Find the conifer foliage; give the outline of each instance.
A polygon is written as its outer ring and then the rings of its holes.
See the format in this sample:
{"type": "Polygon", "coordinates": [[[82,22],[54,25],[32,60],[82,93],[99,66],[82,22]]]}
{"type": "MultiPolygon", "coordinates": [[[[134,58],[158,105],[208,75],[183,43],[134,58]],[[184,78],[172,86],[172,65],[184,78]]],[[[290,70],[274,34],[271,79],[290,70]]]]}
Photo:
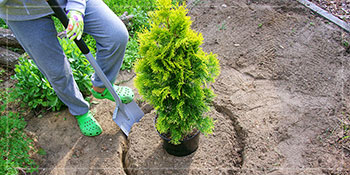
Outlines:
{"type": "Polygon", "coordinates": [[[136,87],[145,100],[151,104],[156,109],[158,116],[156,126],[157,130],[163,134],[170,134],[172,144],[179,144],[182,139],[196,129],[205,134],[211,134],[214,127],[212,118],[204,114],[210,110],[210,105],[215,95],[210,88],[210,83],[214,82],[220,71],[219,62],[214,53],[206,54],[200,46],[203,42],[203,38],[201,34],[191,29],[191,19],[187,15],[188,11],[185,5],[172,5],[171,0],[158,0],[156,10],[150,14],[150,29],[144,29],[139,35],[140,50],[139,53],[141,57],[137,62],[135,66],[136,77],[135,82],[136,87]]]}

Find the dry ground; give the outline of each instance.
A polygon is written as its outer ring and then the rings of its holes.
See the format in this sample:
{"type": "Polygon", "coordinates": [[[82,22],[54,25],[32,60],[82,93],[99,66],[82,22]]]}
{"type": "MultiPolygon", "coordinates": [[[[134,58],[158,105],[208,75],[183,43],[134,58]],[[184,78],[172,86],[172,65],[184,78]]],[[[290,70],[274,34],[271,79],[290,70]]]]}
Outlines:
{"type": "MultiPolygon", "coordinates": [[[[36,140],[37,146],[43,148],[47,154],[36,157],[41,167],[39,174],[251,174],[348,174],[350,162],[350,145],[348,139],[343,139],[348,131],[350,110],[350,77],[349,50],[342,45],[343,41],[349,41],[349,34],[315,14],[297,2],[285,0],[238,0],[234,1],[224,0],[189,1],[189,7],[194,29],[202,33],[205,39],[203,45],[204,51],[217,53],[221,66],[221,75],[212,86],[217,95],[210,115],[216,120],[215,133],[207,137],[201,136],[199,149],[192,155],[180,158],[168,155],[161,147],[161,141],[153,127],[154,111],[149,105],[141,103],[140,96],[136,97],[146,114],[140,122],[134,126],[132,132],[127,140],[111,119],[111,114],[114,110],[114,104],[105,100],[92,99],[96,102],[92,108],[105,131],[101,136],[90,138],[82,136],[73,117],[65,110],[59,112],[46,114],[43,118],[29,117],[27,129],[36,140]]],[[[123,72],[117,81],[130,80],[123,84],[133,88],[133,73],[123,72]]]]}

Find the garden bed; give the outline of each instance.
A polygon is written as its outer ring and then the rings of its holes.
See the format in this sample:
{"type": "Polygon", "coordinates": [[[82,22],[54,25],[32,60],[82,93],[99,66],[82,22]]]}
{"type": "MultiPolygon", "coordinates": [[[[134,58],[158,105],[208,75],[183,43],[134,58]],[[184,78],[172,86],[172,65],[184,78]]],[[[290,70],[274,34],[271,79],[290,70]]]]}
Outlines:
{"type": "Polygon", "coordinates": [[[47,113],[40,118],[30,115],[26,118],[28,125],[26,129],[34,139],[37,147],[42,149],[44,153],[34,156],[40,166],[39,174],[188,174],[339,174],[350,174],[350,143],[347,137],[350,124],[350,82],[349,48],[345,43],[350,41],[350,36],[335,25],[314,14],[304,6],[288,0],[256,1],[239,0],[235,1],[219,0],[215,1],[188,1],[194,29],[202,33],[204,38],[203,50],[217,54],[221,67],[221,74],[213,86],[216,96],[210,115],[216,120],[214,134],[207,136],[201,135],[199,148],[196,152],[186,157],[175,157],[168,154],[161,148],[161,140],[154,128],[153,123],[155,112],[151,107],[143,102],[133,86],[134,72],[122,71],[117,81],[127,86],[132,87],[136,94],[136,99],[146,114],[141,121],[133,126],[130,136],[126,139],[111,118],[115,104],[106,100],[90,99],[94,102],[92,108],[104,131],[100,136],[91,138],[82,136],[76,122],[67,110],[47,113]]]}

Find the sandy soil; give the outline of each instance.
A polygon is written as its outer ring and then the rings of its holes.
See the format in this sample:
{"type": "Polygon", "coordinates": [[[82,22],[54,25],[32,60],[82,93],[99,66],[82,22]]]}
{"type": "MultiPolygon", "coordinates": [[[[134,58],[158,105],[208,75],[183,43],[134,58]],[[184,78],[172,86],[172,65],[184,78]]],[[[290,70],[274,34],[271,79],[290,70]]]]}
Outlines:
{"type": "Polygon", "coordinates": [[[221,75],[213,86],[218,96],[215,101],[212,115],[217,122],[215,134],[208,137],[202,137],[200,149],[193,155],[183,158],[177,158],[166,154],[161,148],[161,141],[154,132],[149,132],[154,112],[146,116],[140,124],[136,125],[129,139],[129,150],[126,157],[130,174],[315,174],[348,173],[349,158],[344,148],[348,144],[340,139],[345,136],[341,125],[348,120],[348,92],[346,92],[346,83],[349,79],[348,58],[349,54],[341,44],[345,37],[350,37],[335,26],[312,14],[304,7],[295,2],[281,1],[205,1],[199,4],[193,5],[190,14],[194,21],[193,28],[202,33],[205,39],[204,50],[218,54],[222,69],[221,75]]]}
{"type": "MultiPolygon", "coordinates": [[[[210,115],[216,120],[215,133],[206,137],[201,134],[199,150],[189,156],[180,158],[168,155],[161,147],[161,140],[154,129],[153,122],[155,111],[141,100],[135,89],[136,99],[146,114],[142,120],[133,127],[130,136],[126,139],[111,118],[115,105],[110,101],[93,99],[92,109],[104,130],[103,134],[97,137],[90,138],[82,136],[73,117],[65,110],[54,113],[48,113],[40,119],[35,116],[29,117],[27,130],[36,141],[36,146],[45,150],[46,155],[35,155],[41,167],[39,174],[292,174],[350,174],[350,145],[348,139],[342,139],[348,133],[350,124],[349,115],[350,75],[349,50],[342,45],[344,40],[350,41],[350,36],[335,25],[314,14],[296,2],[285,0],[239,0],[233,1],[223,0],[209,1],[189,1],[189,7],[194,29],[202,33],[205,39],[203,46],[205,51],[216,53],[220,61],[222,72],[213,87],[217,95],[210,115]]],[[[133,72],[122,72],[118,80],[133,88],[133,72]]]]}

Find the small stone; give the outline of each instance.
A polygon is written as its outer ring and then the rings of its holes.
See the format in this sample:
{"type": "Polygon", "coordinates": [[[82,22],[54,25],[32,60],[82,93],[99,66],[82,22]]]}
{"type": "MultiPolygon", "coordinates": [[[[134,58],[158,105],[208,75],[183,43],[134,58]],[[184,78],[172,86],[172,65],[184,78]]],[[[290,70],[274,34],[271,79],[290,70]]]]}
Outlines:
{"type": "Polygon", "coordinates": [[[234,44],[235,47],[239,47],[241,45],[239,44],[234,44]]]}
{"type": "Polygon", "coordinates": [[[228,6],[226,4],[222,4],[222,7],[225,8],[228,6]]]}

